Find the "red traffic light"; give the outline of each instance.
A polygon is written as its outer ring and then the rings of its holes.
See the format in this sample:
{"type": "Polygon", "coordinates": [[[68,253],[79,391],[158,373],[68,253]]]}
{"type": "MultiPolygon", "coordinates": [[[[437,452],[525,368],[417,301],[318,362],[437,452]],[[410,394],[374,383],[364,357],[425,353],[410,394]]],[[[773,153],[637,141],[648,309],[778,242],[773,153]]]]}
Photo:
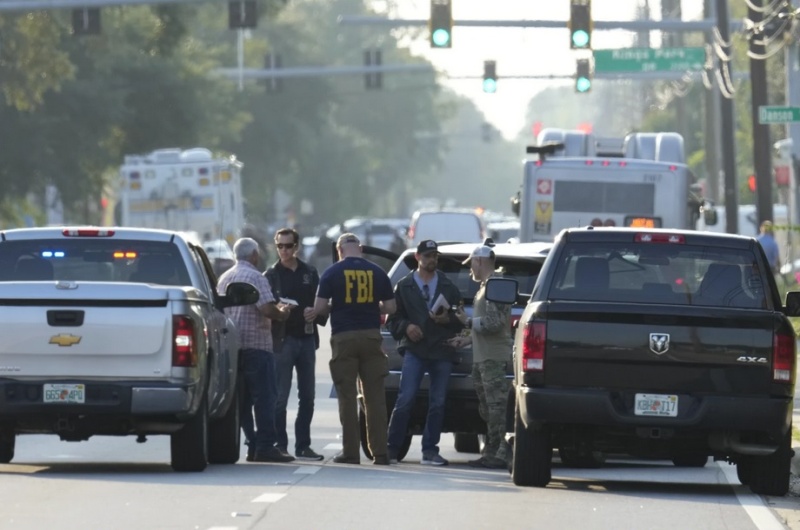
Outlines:
{"type": "Polygon", "coordinates": [[[755,175],[752,175],[748,176],[748,187],[751,192],[755,192],[756,190],[756,179],[755,175]]]}

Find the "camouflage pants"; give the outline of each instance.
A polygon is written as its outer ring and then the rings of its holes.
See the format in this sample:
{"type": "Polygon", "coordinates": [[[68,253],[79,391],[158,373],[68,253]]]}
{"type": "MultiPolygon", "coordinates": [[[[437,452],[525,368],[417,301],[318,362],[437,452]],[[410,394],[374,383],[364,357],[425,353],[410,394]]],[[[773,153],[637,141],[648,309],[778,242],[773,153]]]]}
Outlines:
{"type": "Polygon", "coordinates": [[[472,375],[479,402],[479,413],[481,417],[487,424],[487,435],[482,454],[486,456],[493,456],[505,460],[507,456],[507,445],[505,440],[506,428],[506,411],[508,396],[509,382],[506,378],[505,362],[487,360],[473,364],[472,375]]]}

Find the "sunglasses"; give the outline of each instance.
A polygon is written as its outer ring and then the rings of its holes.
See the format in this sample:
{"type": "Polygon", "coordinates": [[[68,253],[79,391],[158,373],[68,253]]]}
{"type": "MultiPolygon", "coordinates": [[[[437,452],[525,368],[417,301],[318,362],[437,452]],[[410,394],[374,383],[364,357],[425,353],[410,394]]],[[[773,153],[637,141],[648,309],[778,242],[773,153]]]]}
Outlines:
{"type": "Polygon", "coordinates": [[[295,243],[276,243],[276,247],[279,249],[291,249],[295,247],[295,243]]]}

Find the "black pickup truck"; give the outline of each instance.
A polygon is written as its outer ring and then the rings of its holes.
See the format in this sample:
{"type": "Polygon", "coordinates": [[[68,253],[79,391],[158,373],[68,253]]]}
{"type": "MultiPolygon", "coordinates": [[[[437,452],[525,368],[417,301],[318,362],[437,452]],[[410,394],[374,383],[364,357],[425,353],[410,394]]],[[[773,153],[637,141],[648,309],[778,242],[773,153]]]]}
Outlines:
{"type": "MultiPolygon", "coordinates": [[[[786,495],[790,476],[792,404],[795,384],[796,337],[788,317],[800,316],[800,292],[789,292],[784,306],[762,249],[754,238],[704,232],[591,227],[561,231],[547,258],[515,334],[512,479],[516,485],[542,487],[550,483],[553,449],[557,449],[563,466],[600,466],[608,453],[671,460],[676,466],[703,467],[710,458],[735,464],[740,481],[758,494],[786,495]]],[[[490,287],[489,296],[499,298],[490,287]]]]}

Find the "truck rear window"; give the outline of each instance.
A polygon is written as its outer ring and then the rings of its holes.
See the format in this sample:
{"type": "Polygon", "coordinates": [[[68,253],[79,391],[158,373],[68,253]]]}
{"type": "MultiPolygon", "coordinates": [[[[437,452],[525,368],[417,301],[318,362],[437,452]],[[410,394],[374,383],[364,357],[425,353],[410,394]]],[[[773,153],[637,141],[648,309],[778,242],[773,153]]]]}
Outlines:
{"type": "Polygon", "coordinates": [[[747,308],[767,308],[765,271],[759,265],[759,261],[753,252],[734,249],[686,245],[624,243],[604,243],[600,244],[590,243],[575,243],[565,248],[556,266],[556,276],[547,298],[553,300],[571,300],[674,304],[747,308]]]}
{"type": "Polygon", "coordinates": [[[76,238],[66,239],[11,241],[0,243],[0,281],[103,281],[149,283],[178,286],[191,284],[187,268],[176,246],[171,243],[129,240],[76,238]]]}

